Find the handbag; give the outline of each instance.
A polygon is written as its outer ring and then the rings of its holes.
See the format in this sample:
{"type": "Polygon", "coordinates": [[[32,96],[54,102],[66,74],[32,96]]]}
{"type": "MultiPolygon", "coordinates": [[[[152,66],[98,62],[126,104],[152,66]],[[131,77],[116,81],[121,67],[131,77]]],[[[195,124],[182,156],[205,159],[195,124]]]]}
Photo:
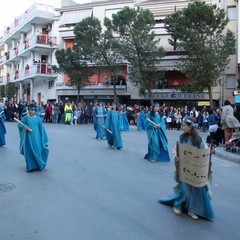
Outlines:
{"type": "Polygon", "coordinates": [[[171,117],[167,117],[166,120],[167,123],[171,123],[172,122],[172,118],[171,117]]]}

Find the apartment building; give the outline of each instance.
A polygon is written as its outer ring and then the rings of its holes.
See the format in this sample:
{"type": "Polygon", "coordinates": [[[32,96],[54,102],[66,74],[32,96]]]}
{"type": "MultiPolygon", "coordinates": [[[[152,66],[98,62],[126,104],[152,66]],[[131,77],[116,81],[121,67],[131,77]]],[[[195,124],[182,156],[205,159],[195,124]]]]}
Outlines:
{"type": "MultiPolygon", "coordinates": [[[[62,0],[61,8],[55,9],[52,7],[39,4],[35,4],[32,8],[27,10],[18,20],[16,26],[16,20],[9,28],[5,30],[0,47],[1,52],[5,54],[1,57],[0,67],[1,73],[0,84],[10,81],[15,82],[17,89],[17,98],[25,100],[33,99],[45,102],[49,100],[76,100],[77,90],[70,86],[69,87],[67,75],[57,75],[54,71],[53,66],[57,64],[54,55],[54,49],[72,47],[75,37],[73,31],[75,25],[84,18],[92,16],[96,17],[103,23],[104,16],[111,18],[112,14],[117,12],[125,6],[134,7],[138,7],[151,10],[154,15],[156,22],[154,30],[166,52],[166,55],[159,64],[159,70],[165,71],[165,77],[160,79],[158,85],[152,90],[155,100],[161,102],[177,106],[186,104],[195,106],[208,105],[209,101],[208,92],[196,93],[185,93],[181,92],[180,88],[182,84],[191,84],[191,80],[186,78],[177,68],[177,64],[180,53],[173,48],[168,42],[169,36],[164,28],[163,20],[168,15],[176,11],[187,7],[190,1],[186,0],[170,0],[172,1],[158,0],[93,0],[88,3],[80,4],[82,1],[62,0]],[[26,67],[28,64],[30,67],[27,72],[26,67]]],[[[114,96],[113,85],[104,85],[104,77],[111,78],[110,73],[106,67],[100,71],[91,78],[91,84],[80,90],[80,98],[82,102],[91,102],[100,101],[111,102],[114,96]]],[[[239,64],[238,55],[231,56],[231,60],[228,68],[223,76],[223,84],[218,86],[213,89],[213,98],[216,106],[222,103],[223,99],[228,99],[232,102],[234,102],[233,92],[236,86],[238,75],[237,71],[239,64]]],[[[128,80],[127,69],[127,65],[123,65],[118,69],[119,82],[116,88],[119,102],[131,104],[131,103],[148,104],[150,99],[147,92],[140,94],[138,89],[134,87],[128,80]],[[122,79],[126,79],[126,83],[122,84],[122,79]]],[[[237,33],[237,3],[235,0],[207,0],[207,4],[216,4],[220,7],[225,9],[230,20],[228,28],[237,33]]]]}
{"type": "Polygon", "coordinates": [[[36,3],[26,10],[22,15],[15,19],[13,23],[5,28],[1,41],[0,49],[1,51],[1,62],[0,67],[2,84],[5,84],[9,82],[14,82],[16,87],[16,99],[19,100],[30,101],[32,98],[39,102],[43,101],[44,102],[52,98],[56,99],[54,84],[58,76],[54,69],[53,65],[56,65],[56,61],[54,57],[54,50],[59,48],[58,39],[58,18],[56,18],[54,7],[36,3]]]}

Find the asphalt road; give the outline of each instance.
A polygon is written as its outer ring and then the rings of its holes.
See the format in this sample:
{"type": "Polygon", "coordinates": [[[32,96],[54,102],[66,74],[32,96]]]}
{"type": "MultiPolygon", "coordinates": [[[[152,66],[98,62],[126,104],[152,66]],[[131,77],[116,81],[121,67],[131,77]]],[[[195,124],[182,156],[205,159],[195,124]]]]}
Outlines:
{"type": "MultiPolygon", "coordinates": [[[[128,132],[122,132],[124,146],[122,150],[114,150],[107,148],[107,141],[97,141],[92,125],[67,126],[63,125],[45,124],[46,129],[49,136],[49,145],[50,153],[46,170],[39,172],[25,173],[25,160],[19,153],[19,136],[15,122],[7,122],[6,146],[0,148],[0,240],[176,240],[200,240],[239,239],[240,223],[239,219],[240,213],[239,201],[240,197],[240,165],[213,156],[213,181],[212,185],[213,205],[216,217],[215,222],[202,219],[195,221],[184,215],[179,216],[175,215],[170,207],[158,203],[159,198],[172,194],[175,183],[173,178],[174,168],[173,160],[169,163],[152,163],[143,159],[147,149],[147,138],[145,132],[140,132],[133,128],[128,132]]],[[[167,131],[170,153],[181,131],[167,131]]]]}

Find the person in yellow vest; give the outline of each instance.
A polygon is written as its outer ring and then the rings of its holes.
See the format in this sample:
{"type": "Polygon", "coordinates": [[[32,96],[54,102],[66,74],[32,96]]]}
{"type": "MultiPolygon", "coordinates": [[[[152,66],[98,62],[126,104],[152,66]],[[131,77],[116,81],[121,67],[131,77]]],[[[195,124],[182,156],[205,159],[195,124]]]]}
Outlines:
{"type": "Polygon", "coordinates": [[[73,110],[72,112],[72,106],[69,101],[68,101],[64,108],[65,118],[65,124],[70,124],[70,122],[73,110]]]}

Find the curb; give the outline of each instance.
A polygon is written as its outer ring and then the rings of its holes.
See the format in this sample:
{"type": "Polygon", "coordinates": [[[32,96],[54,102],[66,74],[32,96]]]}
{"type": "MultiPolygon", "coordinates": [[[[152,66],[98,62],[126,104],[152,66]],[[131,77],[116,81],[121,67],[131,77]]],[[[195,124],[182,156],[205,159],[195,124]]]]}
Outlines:
{"type": "Polygon", "coordinates": [[[240,164],[240,155],[238,154],[234,154],[226,151],[225,148],[221,147],[217,147],[216,149],[215,147],[215,155],[225,160],[226,160],[236,163],[240,164]]]}

